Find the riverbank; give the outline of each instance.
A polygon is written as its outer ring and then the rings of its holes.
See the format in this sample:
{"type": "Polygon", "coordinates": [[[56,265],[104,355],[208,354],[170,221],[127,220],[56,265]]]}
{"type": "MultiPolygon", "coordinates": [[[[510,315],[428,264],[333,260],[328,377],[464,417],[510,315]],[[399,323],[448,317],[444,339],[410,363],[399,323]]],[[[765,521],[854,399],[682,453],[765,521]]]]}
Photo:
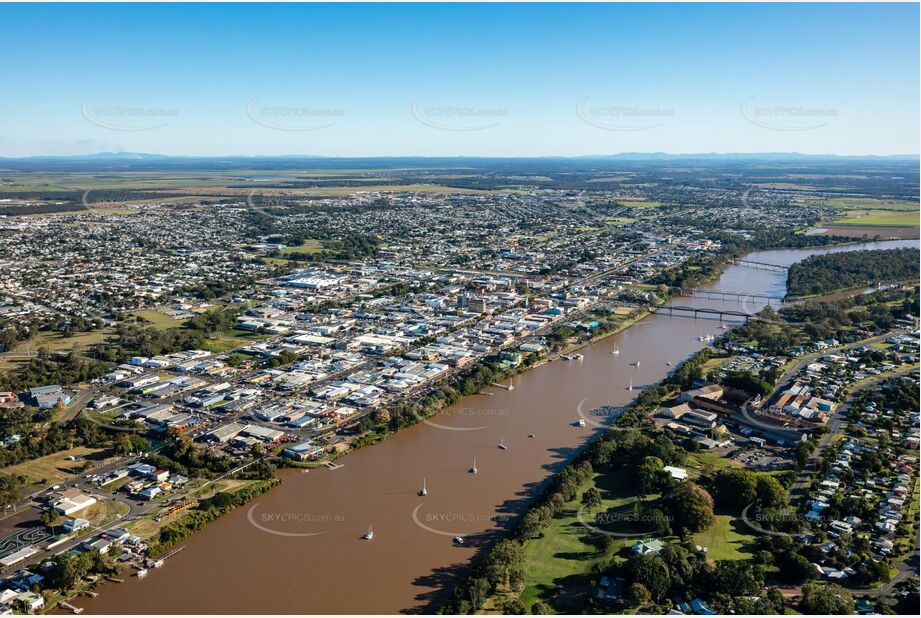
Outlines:
{"type": "MultiPolygon", "coordinates": [[[[486,387],[490,395],[471,393],[442,411],[436,420],[404,427],[372,448],[357,449],[341,460],[338,469],[281,470],[284,483],[245,509],[238,509],[187,538],[187,550],[172,560],[170,567],[138,581],[109,587],[86,607],[92,613],[173,613],[196,611],[211,613],[297,613],[307,607],[318,613],[383,613],[435,611],[469,570],[471,562],[507,532],[553,475],[575,457],[601,428],[577,426],[579,411],[628,404],[640,390],[660,381],[670,370],[708,344],[698,341],[699,330],[715,322],[656,314],[638,318],[633,324],[579,349],[585,356],[582,362],[543,362],[509,379],[515,390],[486,387]],[[198,581],[195,596],[179,598],[170,591],[190,580],[198,581]],[[371,581],[360,596],[352,593],[354,581],[371,581]],[[373,543],[359,540],[371,523],[375,527],[373,543]],[[466,538],[463,547],[452,543],[454,535],[466,538]],[[479,474],[468,472],[475,458],[479,474]],[[427,496],[417,495],[425,479],[427,496]],[[287,591],[277,595],[264,594],[268,589],[287,591]],[[508,450],[496,447],[503,437],[508,450]],[[198,577],[201,572],[211,573],[207,581],[198,577]]],[[[783,275],[731,265],[712,289],[775,295],[783,283],[783,275]]],[[[778,263],[791,263],[816,249],[786,251],[772,257],[778,263]]],[[[726,301],[681,298],[681,303],[704,307],[726,307],[726,301]]]]}

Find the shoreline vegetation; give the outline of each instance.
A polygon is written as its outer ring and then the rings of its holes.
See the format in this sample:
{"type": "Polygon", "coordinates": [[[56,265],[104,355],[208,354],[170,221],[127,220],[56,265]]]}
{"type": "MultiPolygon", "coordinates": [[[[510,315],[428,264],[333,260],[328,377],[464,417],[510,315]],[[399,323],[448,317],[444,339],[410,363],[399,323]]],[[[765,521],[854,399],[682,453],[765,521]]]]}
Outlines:
{"type": "Polygon", "coordinates": [[[900,281],[917,280],[921,271],[919,267],[919,251],[915,248],[905,248],[851,251],[811,256],[791,266],[788,272],[787,285],[787,298],[804,298],[900,281]]]}

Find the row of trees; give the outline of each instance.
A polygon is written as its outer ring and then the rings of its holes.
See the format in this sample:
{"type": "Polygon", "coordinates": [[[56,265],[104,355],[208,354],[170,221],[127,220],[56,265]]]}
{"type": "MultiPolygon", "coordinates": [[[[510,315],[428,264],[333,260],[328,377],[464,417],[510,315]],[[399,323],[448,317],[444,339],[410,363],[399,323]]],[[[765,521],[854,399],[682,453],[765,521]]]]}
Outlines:
{"type": "Polygon", "coordinates": [[[179,519],[162,528],[155,540],[150,544],[149,555],[154,556],[162,554],[187,538],[193,533],[237,507],[245,504],[269,490],[280,482],[276,477],[251,483],[232,492],[218,492],[213,497],[200,501],[194,509],[179,519]]]}

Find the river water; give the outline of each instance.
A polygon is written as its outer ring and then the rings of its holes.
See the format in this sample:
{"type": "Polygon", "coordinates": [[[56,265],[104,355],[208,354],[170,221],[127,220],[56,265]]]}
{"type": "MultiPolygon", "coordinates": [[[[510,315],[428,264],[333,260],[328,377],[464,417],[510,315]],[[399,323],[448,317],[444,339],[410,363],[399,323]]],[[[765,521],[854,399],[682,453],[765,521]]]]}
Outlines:
{"type": "MultiPolygon", "coordinates": [[[[640,388],[660,381],[670,369],[705,345],[698,336],[721,333],[718,320],[652,314],[626,330],[582,349],[584,361],[553,361],[511,379],[514,390],[490,388],[488,393],[467,397],[445,413],[393,435],[380,444],[348,454],[338,470],[283,471],[281,486],[210,525],[186,541],[186,549],[142,580],[130,578],[123,584],[104,584],[97,599],[78,599],[88,613],[432,613],[464,574],[477,552],[487,548],[527,505],[548,477],[568,461],[604,423],[588,411],[605,404],[621,405],[629,402],[640,388]],[[577,427],[580,405],[587,426],[577,427]],[[373,541],[360,539],[373,526],[373,541]],[[464,536],[463,547],[453,543],[453,536],[464,536]],[[427,496],[418,495],[425,481],[427,496]],[[475,460],[478,474],[469,472],[475,460]],[[503,439],[508,449],[497,447],[503,439]]],[[[785,274],[731,265],[717,282],[700,288],[779,296],[785,293],[785,274]]],[[[919,247],[917,240],[874,243],[833,248],[762,251],[747,256],[751,260],[787,266],[812,254],[869,248],[919,247]]],[[[686,297],[672,300],[675,305],[755,310],[764,305],[686,297]]]]}

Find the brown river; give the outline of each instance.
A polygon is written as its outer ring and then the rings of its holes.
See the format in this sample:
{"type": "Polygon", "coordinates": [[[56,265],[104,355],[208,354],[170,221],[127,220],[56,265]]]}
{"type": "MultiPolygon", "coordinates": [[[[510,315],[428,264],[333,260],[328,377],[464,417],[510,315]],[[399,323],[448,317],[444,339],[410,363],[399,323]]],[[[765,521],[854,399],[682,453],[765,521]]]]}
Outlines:
{"type": "MultiPolygon", "coordinates": [[[[347,454],[338,470],[284,471],[281,486],[210,525],[186,541],[186,549],[141,580],[133,577],[120,584],[104,584],[98,598],[76,600],[89,613],[335,613],[432,613],[465,573],[472,558],[496,539],[526,507],[547,477],[569,460],[604,422],[589,411],[604,404],[621,405],[629,402],[640,388],[660,381],[670,369],[708,343],[698,341],[701,335],[722,333],[719,320],[651,315],[622,332],[583,348],[584,361],[553,361],[513,378],[513,390],[493,388],[465,399],[441,415],[400,432],[377,445],[347,454]],[[586,427],[577,426],[581,402],[586,427]],[[361,539],[373,525],[373,540],[361,539]],[[452,540],[456,535],[465,538],[462,547],[452,540]],[[419,495],[424,482],[428,495],[419,495]]],[[[771,272],[731,265],[717,282],[700,288],[780,296],[785,292],[785,272],[771,272]]],[[[918,247],[918,241],[894,241],[828,249],[778,250],[752,253],[749,260],[788,265],[812,254],[860,248],[918,247]]],[[[683,297],[672,300],[675,305],[757,310],[762,304],[683,297]]]]}

